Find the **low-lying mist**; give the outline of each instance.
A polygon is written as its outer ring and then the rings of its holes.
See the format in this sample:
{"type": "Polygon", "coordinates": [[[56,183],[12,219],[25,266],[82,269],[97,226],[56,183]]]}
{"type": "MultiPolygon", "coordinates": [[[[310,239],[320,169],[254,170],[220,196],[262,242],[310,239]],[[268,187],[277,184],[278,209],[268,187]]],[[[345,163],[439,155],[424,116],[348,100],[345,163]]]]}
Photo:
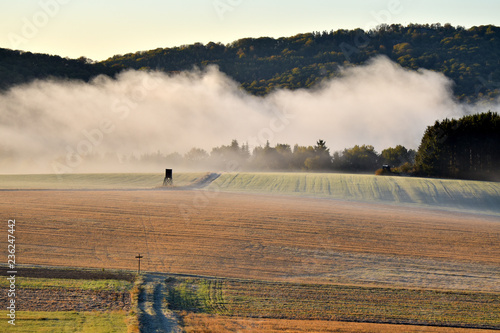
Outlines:
{"type": "Polygon", "coordinates": [[[241,90],[238,84],[219,71],[216,67],[169,75],[161,72],[129,71],[122,73],[115,79],[101,76],[88,83],[73,81],[52,80],[38,81],[15,87],[0,95],[0,173],[44,173],[145,171],[138,169],[131,170],[119,163],[124,156],[158,152],[165,154],[176,152],[183,154],[195,146],[209,151],[214,147],[229,144],[233,138],[249,145],[250,151],[257,146],[280,143],[314,145],[319,138],[325,140],[331,152],[362,144],[372,145],[379,151],[400,144],[416,150],[426,128],[437,120],[492,109],[499,109],[496,105],[474,106],[457,104],[451,93],[452,82],[441,74],[426,70],[409,71],[383,57],[377,57],[364,66],[343,68],[341,77],[327,81],[314,89],[290,91],[278,90],[265,97],[255,97],[241,90]],[[96,156],[106,156],[107,163],[94,163],[96,156]]]}

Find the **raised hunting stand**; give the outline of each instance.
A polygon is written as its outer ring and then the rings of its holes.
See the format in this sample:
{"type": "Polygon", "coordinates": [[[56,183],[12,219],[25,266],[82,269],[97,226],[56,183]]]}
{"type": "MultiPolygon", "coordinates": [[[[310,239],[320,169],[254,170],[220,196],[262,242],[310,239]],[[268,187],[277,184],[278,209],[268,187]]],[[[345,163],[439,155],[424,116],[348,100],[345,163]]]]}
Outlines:
{"type": "Polygon", "coordinates": [[[163,183],[163,186],[173,186],[173,173],[172,169],[166,169],[165,176],[163,183]]]}

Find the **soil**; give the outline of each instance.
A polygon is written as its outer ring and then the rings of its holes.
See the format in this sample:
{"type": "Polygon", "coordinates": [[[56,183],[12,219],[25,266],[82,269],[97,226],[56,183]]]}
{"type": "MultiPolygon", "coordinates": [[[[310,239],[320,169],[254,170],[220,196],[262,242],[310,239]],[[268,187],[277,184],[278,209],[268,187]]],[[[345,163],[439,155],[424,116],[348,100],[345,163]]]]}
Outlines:
{"type": "MultiPolygon", "coordinates": [[[[122,280],[130,282],[134,281],[136,275],[127,272],[119,271],[114,272],[98,270],[74,269],[48,268],[42,267],[16,267],[17,276],[33,278],[49,278],[62,279],[105,280],[122,280]]],[[[0,270],[0,276],[8,276],[8,269],[3,266],[0,270]]]]}
{"type": "MultiPolygon", "coordinates": [[[[111,311],[120,310],[129,311],[131,306],[130,294],[126,292],[100,291],[75,289],[28,289],[20,288],[16,290],[16,310],[21,311],[76,311],[80,312],[85,311],[111,311]]],[[[7,304],[7,299],[8,289],[4,288],[0,290],[0,304],[7,304]]]]}
{"type": "MultiPolygon", "coordinates": [[[[47,289],[25,288],[16,288],[16,302],[17,310],[24,311],[109,311],[120,310],[129,311],[131,306],[130,292],[101,291],[74,289],[47,289]]],[[[15,269],[17,277],[43,278],[56,279],[112,280],[122,280],[133,282],[136,275],[125,272],[112,272],[96,270],[80,269],[66,269],[35,267],[19,267],[15,269]]],[[[0,288],[0,304],[7,304],[8,289],[0,288]]],[[[0,269],[0,275],[8,276],[6,268],[0,269]]]]}

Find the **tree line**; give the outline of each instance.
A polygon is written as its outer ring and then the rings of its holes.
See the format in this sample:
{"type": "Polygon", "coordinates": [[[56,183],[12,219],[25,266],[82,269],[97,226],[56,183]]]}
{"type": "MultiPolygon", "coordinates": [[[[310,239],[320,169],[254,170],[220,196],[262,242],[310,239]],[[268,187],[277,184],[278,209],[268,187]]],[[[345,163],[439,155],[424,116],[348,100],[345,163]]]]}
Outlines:
{"type": "Polygon", "coordinates": [[[384,164],[399,167],[406,165],[413,165],[416,152],[399,145],[393,148],[384,149],[380,154],[376,152],[374,147],[370,145],[359,145],[331,154],[324,140],[318,140],[315,145],[306,146],[283,144],[272,146],[268,143],[264,146],[255,147],[252,152],[246,144],[240,144],[237,140],[233,140],[230,144],[212,148],[210,153],[203,149],[193,148],[183,155],[176,153],[165,155],[159,152],[151,154],[144,154],[139,157],[129,157],[126,162],[139,163],[167,164],[180,167],[184,167],[233,171],[300,171],[325,172],[329,171],[350,172],[365,172],[372,173],[384,164]]]}
{"type": "Polygon", "coordinates": [[[240,145],[236,139],[229,145],[212,148],[211,154],[199,148],[194,148],[184,155],[184,162],[191,163],[211,164],[215,169],[227,169],[236,168],[240,170],[275,171],[330,171],[373,172],[379,165],[388,163],[399,166],[408,163],[413,163],[415,152],[402,146],[385,149],[380,155],[375,151],[374,147],[369,145],[355,146],[351,148],[347,148],[340,152],[331,153],[324,140],[318,140],[315,145],[306,146],[283,144],[272,146],[268,143],[264,146],[255,147],[251,153],[247,144],[240,145]]]}

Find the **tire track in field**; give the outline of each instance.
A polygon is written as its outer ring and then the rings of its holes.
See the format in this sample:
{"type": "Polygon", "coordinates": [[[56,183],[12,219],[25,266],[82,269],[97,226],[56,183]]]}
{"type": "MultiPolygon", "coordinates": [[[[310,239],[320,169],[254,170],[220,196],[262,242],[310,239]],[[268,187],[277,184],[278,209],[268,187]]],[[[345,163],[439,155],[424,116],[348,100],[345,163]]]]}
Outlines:
{"type": "Polygon", "coordinates": [[[141,332],[146,333],[181,333],[182,331],[179,326],[177,318],[173,312],[167,309],[164,301],[165,297],[164,292],[164,277],[148,274],[144,278],[144,284],[143,289],[139,297],[139,301],[138,306],[140,310],[141,314],[139,317],[141,332]]]}

